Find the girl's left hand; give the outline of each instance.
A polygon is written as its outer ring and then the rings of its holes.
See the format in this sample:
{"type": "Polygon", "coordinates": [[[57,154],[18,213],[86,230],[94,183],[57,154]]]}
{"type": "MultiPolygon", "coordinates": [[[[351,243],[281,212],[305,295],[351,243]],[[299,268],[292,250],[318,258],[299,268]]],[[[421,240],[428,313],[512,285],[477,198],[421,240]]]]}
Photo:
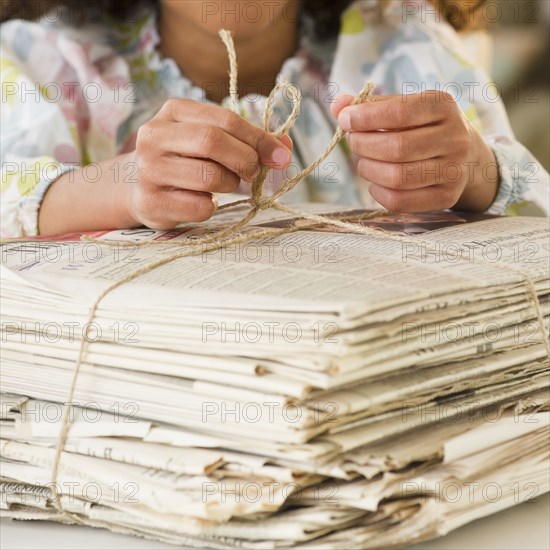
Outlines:
{"type": "Polygon", "coordinates": [[[420,94],[377,96],[374,101],[352,106],[353,96],[340,96],[330,108],[342,129],[349,132],[348,141],[350,148],[359,157],[358,174],[370,182],[370,193],[375,200],[390,211],[401,212],[435,211],[450,208],[481,212],[490,207],[497,193],[499,175],[494,153],[466,118],[450,94],[438,91],[427,91],[420,94]]]}

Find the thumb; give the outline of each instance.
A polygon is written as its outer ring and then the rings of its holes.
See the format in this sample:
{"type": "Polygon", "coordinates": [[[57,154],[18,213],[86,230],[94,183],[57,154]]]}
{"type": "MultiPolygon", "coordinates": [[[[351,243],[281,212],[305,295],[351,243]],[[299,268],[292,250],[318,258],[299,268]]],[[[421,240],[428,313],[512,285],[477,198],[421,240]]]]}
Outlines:
{"type": "MultiPolygon", "coordinates": [[[[341,95],[334,99],[330,107],[332,115],[337,118],[342,110],[352,104],[354,96],[346,94],[341,95]]],[[[384,96],[380,95],[376,95],[371,97],[370,101],[386,101],[398,97],[404,97],[400,95],[394,94],[384,96]]]]}
{"type": "Polygon", "coordinates": [[[330,107],[331,113],[336,119],[343,108],[349,106],[355,98],[351,95],[344,94],[346,95],[341,95],[334,99],[330,107]]]}

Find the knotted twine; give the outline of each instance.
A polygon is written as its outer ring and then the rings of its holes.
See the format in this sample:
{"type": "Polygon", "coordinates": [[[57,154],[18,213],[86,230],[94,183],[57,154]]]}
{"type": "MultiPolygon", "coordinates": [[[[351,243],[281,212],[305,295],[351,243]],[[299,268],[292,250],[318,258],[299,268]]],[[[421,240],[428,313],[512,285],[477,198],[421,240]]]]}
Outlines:
{"type": "MultiPolygon", "coordinates": [[[[104,298],[116,289],[137,278],[177,259],[222,249],[228,246],[266,239],[320,225],[334,226],[350,232],[398,240],[404,243],[434,244],[418,239],[413,239],[381,230],[357,225],[344,220],[357,219],[366,219],[388,214],[386,210],[375,211],[359,216],[342,216],[338,219],[306,212],[280,203],[278,199],[290,191],[300,182],[314,171],[331,153],[346,134],[342,129],[338,128],[326,149],[316,161],[293,177],[286,179],[279,188],[270,195],[265,195],[264,186],[270,168],[263,166],[257,178],[251,183],[251,197],[233,202],[218,208],[222,210],[243,205],[250,205],[248,212],[234,224],[188,242],[184,241],[171,242],[149,241],[131,244],[139,246],[157,245],[182,247],[182,250],[153,261],[116,281],[101,292],[91,307],[74,370],[64,410],[61,427],[56,446],[51,473],[51,495],[49,501],[60,513],[63,520],[84,525],[99,525],[94,521],[69,512],[63,508],[57,485],[61,458],[67,441],[71,423],[70,412],[79,373],[88,349],[90,327],[96,316],[97,310],[104,298]],[[273,209],[290,214],[308,223],[273,230],[247,227],[260,211],[273,209]]],[[[290,116],[271,133],[278,138],[289,133],[300,113],[301,93],[297,87],[287,81],[279,81],[268,97],[263,114],[264,131],[269,132],[275,99],[278,92],[286,92],[292,106],[290,116]]],[[[239,115],[237,86],[238,70],[237,60],[231,31],[221,30],[219,34],[227,49],[230,67],[230,96],[231,110],[239,115]]],[[[510,266],[511,270],[523,275],[527,297],[533,304],[548,358],[550,359],[550,343],[546,333],[541,305],[533,282],[529,274],[523,270],[510,266]]],[[[369,81],[354,99],[352,105],[372,101],[374,85],[369,81]]],[[[127,241],[105,241],[84,237],[82,240],[103,245],[128,245],[127,241]]],[[[452,254],[464,260],[464,250],[452,254]]]]}

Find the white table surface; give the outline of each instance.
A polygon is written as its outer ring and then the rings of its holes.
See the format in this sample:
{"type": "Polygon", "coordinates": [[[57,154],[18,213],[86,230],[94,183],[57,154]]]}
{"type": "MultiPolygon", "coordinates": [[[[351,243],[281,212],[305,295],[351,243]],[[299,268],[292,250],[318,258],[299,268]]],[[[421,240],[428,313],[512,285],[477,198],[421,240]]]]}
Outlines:
{"type": "MultiPolygon", "coordinates": [[[[444,537],[413,547],[418,550],[531,550],[537,549],[548,550],[550,546],[550,498],[547,494],[489,517],[478,520],[459,529],[444,537]]],[[[137,538],[113,534],[103,530],[38,522],[13,522],[3,518],[0,522],[0,550],[71,550],[77,549],[98,550],[112,550],[169,549],[175,547],[137,538]]]]}

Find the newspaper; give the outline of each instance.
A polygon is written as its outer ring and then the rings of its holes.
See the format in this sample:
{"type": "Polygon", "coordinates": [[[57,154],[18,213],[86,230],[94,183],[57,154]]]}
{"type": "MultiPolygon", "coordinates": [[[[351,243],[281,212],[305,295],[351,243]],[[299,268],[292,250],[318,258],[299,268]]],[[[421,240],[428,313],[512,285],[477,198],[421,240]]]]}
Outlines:
{"type": "Polygon", "coordinates": [[[361,221],[361,211],[348,211],[358,222],[403,236],[404,240],[338,231],[327,227],[299,228],[300,220],[265,212],[255,222],[264,229],[293,228],[292,233],[176,260],[111,291],[101,302],[89,327],[89,307],[112,282],[212,230],[215,224],[229,224],[236,213],[224,213],[212,222],[161,232],[144,229],[95,233],[106,245],[80,240],[80,234],[1,246],[2,356],[0,409],[2,477],[0,488],[2,515],[18,519],[71,520],[51,505],[57,494],[63,509],[101,527],[171,543],[213,548],[348,548],[396,547],[441,535],[451,529],[549,490],[547,430],[549,409],[547,336],[550,323],[550,254],[548,220],[447,214],[395,215],[361,221]],[[88,345],[69,410],[71,427],[62,452],[55,495],[48,484],[74,368],[84,337],[88,345]],[[439,494],[442,486],[459,487],[459,498],[439,494]],[[489,487],[498,488],[498,499],[486,496],[489,487]],[[136,246],[141,240],[155,240],[156,245],[136,246]]]}
{"type": "MultiPolygon", "coordinates": [[[[104,458],[83,459],[78,453],[68,453],[64,465],[64,477],[59,479],[60,488],[71,487],[61,498],[66,509],[85,517],[130,528],[164,541],[163,532],[169,532],[174,539],[181,542],[193,537],[227,548],[233,545],[248,548],[274,548],[288,546],[307,547],[307,540],[315,539],[314,548],[345,548],[345,540],[353,540],[368,548],[395,546],[439,535],[477,517],[535,497],[549,489],[547,470],[549,412],[534,412],[526,414],[505,414],[493,423],[463,424],[461,432],[439,442],[443,449],[441,457],[419,461],[414,452],[410,454],[406,466],[383,470],[372,479],[345,481],[325,480],[314,485],[294,483],[300,490],[285,495],[287,506],[277,499],[281,495],[274,490],[256,503],[242,492],[238,503],[235,493],[243,482],[259,485],[258,478],[235,478],[232,483],[211,477],[206,481],[199,477],[192,482],[175,485],[169,482],[165,471],[156,470],[153,484],[132,476],[136,470],[127,467],[122,470],[113,463],[103,467],[104,458]],[[88,489],[100,480],[107,484],[111,477],[119,482],[139,479],[132,494],[116,495],[105,485],[93,494],[88,489]],[[223,515],[229,509],[241,512],[243,518],[254,511],[253,520],[228,519],[223,515]],[[275,514],[257,516],[261,507],[279,511],[275,514]],[[414,517],[416,526],[412,531],[408,517],[414,517]],[[452,448],[461,448],[460,454],[453,454],[452,448]],[[149,489],[157,498],[150,502],[149,489]],[[486,443],[480,446],[481,437],[488,437],[486,443]],[[80,488],[86,486],[86,494],[78,493],[80,488]],[[78,483],[81,475],[87,484],[78,483]]],[[[56,512],[47,506],[48,493],[40,476],[48,473],[47,455],[52,452],[26,444],[5,442],[0,446],[5,468],[4,481],[0,487],[4,515],[21,518],[56,519],[56,512]]]]}

